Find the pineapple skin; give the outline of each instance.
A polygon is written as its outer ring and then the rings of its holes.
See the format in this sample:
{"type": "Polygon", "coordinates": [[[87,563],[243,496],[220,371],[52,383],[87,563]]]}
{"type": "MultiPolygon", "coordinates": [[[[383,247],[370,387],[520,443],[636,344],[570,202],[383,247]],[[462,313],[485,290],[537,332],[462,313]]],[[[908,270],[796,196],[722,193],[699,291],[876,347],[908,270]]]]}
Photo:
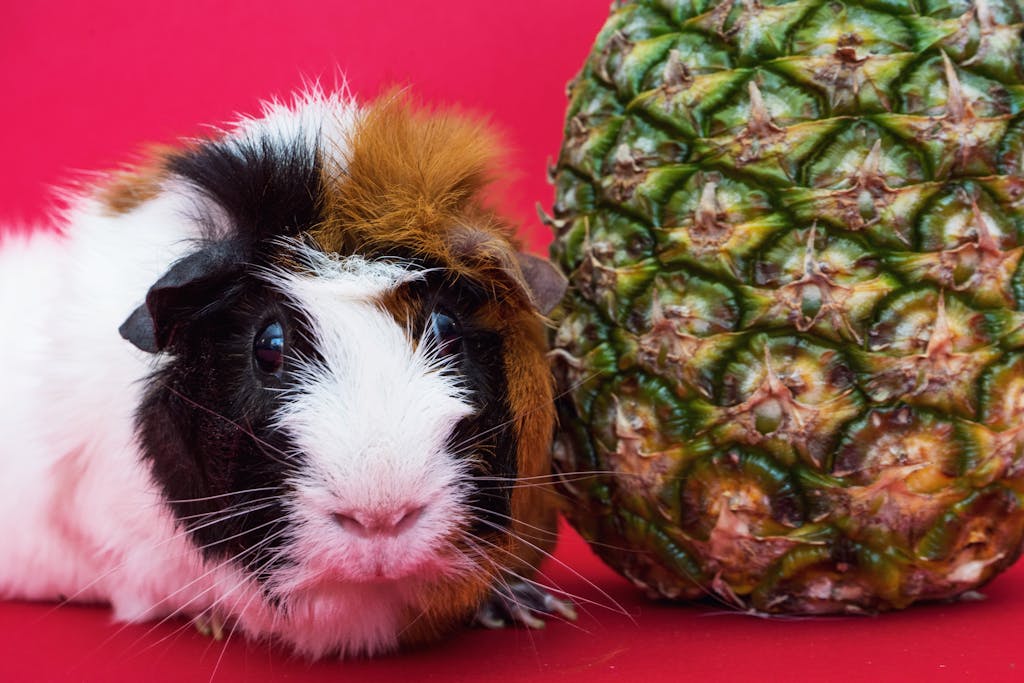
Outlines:
{"type": "Polygon", "coordinates": [[[616,3],[582,71],[571,84],[564,143],[555,169],[552,258],[571,280],[570,290],[555,316],[553,363],[561,397],[554,455],[570,521],[605,561],[655,597],[688,599],[709,596],[740,609],[797,613],[870,612],[903,607],[917,600],[949,598],[982,585],[1018,558],[1024,533],[1024,52],[1024,7],[1019,0],[792,0],[646,0],[616,3]]]}

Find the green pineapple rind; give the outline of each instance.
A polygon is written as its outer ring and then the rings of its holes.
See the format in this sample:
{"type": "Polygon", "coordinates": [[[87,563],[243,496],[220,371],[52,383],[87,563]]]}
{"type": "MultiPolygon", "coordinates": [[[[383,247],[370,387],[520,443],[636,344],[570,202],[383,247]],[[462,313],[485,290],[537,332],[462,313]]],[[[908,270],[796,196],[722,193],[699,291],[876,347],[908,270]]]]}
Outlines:
{"type": "Polygon", "coordinates": [[[686,598],[710,595],[743,609],[802,612],[873,611],[902,607],[916,600],[951,597],[984,583],[1018,558],[1024,533],[1024,12],[1019,0],[723,0],[641,0],[616,3],[581,74],[571,84],[564,145],[554,174],[553,257],[573,285],[557,314],[555,370],[563,392],[554,458],[561,471],[605,473],[565,478],[570,519],[603,558],[653,595],[686,598]]]}

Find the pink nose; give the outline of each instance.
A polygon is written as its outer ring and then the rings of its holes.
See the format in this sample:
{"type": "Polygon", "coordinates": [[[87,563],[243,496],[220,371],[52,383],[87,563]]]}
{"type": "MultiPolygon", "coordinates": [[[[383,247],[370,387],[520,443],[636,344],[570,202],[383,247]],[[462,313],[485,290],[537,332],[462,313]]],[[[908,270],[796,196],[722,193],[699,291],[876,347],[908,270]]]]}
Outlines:
{"type": "Polygon", "coordinates": [[[362,537],[373,536],[397,536],[414,527],[424,512],[425,506],[406,506],[392,509],[351,509],[333,512],[334,520],[348,532],[362,537]]]}

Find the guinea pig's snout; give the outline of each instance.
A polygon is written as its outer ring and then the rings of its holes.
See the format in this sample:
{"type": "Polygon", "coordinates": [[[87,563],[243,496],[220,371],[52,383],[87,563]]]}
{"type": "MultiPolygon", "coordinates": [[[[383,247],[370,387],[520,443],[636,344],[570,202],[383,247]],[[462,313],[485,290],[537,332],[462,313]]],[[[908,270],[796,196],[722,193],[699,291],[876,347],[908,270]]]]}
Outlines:
{"type": "Polygon", "coordinates": [[[381,509],[366,509],[352,508],[333,512],[333,517],[336,523],[347,532],[360,537],[379,536],[392,536],[396,537],[415,527],[425,510],[425,505],[407,505],[381,509]]]}

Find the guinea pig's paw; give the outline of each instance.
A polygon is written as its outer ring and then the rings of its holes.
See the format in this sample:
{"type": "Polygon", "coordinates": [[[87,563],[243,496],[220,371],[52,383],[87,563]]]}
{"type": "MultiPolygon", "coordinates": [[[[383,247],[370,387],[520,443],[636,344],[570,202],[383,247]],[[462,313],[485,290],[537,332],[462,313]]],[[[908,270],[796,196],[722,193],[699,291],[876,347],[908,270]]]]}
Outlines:
{"type": "Polygon", "coordinates": [[[481,626],[494,629],[503,628],[511,624],[534,629],[545,628],[544,616],[556,616],[569,621],[575,621],[577,617],[576,609],[570,601],[558,598],[547,591],[532,584],[519,580],[511,580],[494,587],[489,597],[478,609],[475,616],[475,623],[481,626]]]}
{"type": "Polygon", "coordinates": [[[225,635],[224,630],[225,625],[222,619],[216,614],[209,615],[205,614],[201,614],[193,619],[193,624],[197,631],[204,636],[209,637],[216,641],[222,641],[225,635]]]}

